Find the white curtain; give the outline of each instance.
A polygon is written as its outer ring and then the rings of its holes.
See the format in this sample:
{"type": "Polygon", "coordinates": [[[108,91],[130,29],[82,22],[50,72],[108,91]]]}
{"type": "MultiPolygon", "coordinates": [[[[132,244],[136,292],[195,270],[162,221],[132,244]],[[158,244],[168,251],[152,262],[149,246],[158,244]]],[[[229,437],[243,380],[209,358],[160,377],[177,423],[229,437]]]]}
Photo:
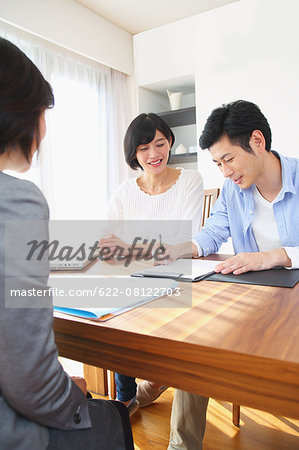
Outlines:
{"type": "Polygon", "coordinates": [[[48,200],[52,219],[101,219],[105,205],[113,190],[127,175],[123,157],[122,144],[124,133],[131,118],[127,82],[127,76],[121,73],[69,51],[0,21],[0,30],[1,36],[13,42],[24,51],[31,60],[36,64],[53,87],[55,98],[55,108],[47,113],[47,135],[42,145],[39,157],[33,164],[31,170],[24,176],[39,185],[48,200]]]}
{"type": "Polygon", "coordinates": [[[111,86],[110,90],[112,97],[109,119],[109,149],[107,155],[107,172],[110,173],[113,169],[113,176],[109,176],[107,182],[108,196],[109,198],[120,182],[132,175],[132,171],[125,162],[123,147],[123,139],[130,120],[132,118],[131,103],[129,100],[128,89],[128,80],[119,72],[115,70],[111,70],[110,82],[111,86]]]}

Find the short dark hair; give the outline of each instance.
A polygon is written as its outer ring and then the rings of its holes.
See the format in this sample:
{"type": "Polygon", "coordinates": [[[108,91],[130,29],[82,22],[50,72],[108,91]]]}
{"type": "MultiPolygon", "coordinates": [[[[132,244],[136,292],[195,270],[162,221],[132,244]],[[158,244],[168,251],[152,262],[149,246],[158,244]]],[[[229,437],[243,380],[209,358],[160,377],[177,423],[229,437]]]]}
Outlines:
{"type": "Polygon", "coordinates": [[[173,146],[175,139],[173,132],[163,119],[155,113],[142,113],[133,120],[127,130],[124,139],[124,153],[127,164],[134,170],[140,168],[142,169],[136,157],[137,147],[140,145],[149,143],[154,139],[157,129],[161,132],[169,142],[171,141],[170,147],[173,146]]]}
{"type": "Polygon", "coordinates": [[[44,78],[39,70],[25,54],[16,46],[4,38],[0,38],[0,154],[5,153],[8,149],[19,148],[28,162],[32,150],[33,142],[35,141],[38,149],[40,143],[39,122],[41,114],[45,109],[53,107],[54,103],[54,98],[51,86],[44,78]]]}
{"type": "Polygon", "coordinates": [[[238,145],[247,152],[252,153],[249,141],[254,130],[258,130],[262,132],[265,139],[265,147],[268,152],[271,148],[271,130],[268,122],[258,106],[251,102],[239,100],[228,104],[224,104],[220,107],[215,109],[208,118],[203,131],[199,140],[199,144],[202,149],[209,148],[221,139],[222,137],[227,136],[232,144],[238,145]]]}

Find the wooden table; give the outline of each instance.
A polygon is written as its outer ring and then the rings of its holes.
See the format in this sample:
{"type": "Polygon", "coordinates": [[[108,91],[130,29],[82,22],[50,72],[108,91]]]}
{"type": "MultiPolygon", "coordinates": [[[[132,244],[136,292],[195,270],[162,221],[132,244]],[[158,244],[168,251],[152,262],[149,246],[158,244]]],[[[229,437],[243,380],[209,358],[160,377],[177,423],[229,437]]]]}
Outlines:
{"type": "Polygon", "coordinates": [[[92,365],[173,386],[185,390],[295,418],[299,418],[299,283],[293,289],[202,281],[194,284],[183,283],[184,296],[190,297],[192,288],[192,307],[180,307],[179,299],[169,298],[173,307],[165,307],[162,299],[155,300],[150,306],[129,311],[104,323],[99,323],[55,313],[54,328],[60,355],[92,365]]]}

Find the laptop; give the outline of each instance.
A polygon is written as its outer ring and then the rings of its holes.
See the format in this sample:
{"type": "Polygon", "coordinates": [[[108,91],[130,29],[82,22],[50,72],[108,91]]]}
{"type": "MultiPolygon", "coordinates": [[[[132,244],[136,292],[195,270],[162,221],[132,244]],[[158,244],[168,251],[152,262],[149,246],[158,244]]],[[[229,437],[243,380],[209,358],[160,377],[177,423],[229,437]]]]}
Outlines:
{"type": "Polygon", "coordinates": [[[98,258],[100,254],[99,250],[98,250],[93,253],[93,254],[91,258],[87,258],[81,261],[74,259],[75,260],[65,261],[59,261],[55,260],[49,261],[50,267],[50,271],[81,271],[85,269],[90,265],[98,258]]]}
{"type": "Polygon", "coordinates": [[[93,263],[96,258],[95,256],[93,259],[88,259],[81,261],[73,260],[75,261],[50,261],[50,271],[81,271],[85,269],[91,264],[93,263]]]}

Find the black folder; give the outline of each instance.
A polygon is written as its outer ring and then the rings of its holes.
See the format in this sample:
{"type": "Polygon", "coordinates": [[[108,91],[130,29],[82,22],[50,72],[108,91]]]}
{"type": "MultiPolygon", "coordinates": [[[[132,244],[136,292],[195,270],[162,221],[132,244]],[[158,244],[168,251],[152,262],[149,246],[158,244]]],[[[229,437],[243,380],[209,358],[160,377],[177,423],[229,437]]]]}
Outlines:
{"type": "Polygon", "coordinates": [[[215,281],[259,285],[279,287],[287,287],[289,288],[294,287],[299,280],[299,269],[293,269],[289,270],[284,268],[273,268],[273,269],[261,271],[253,271],[238,275],[230,274],[213,273],[213,274],[206,277],[204,281],[215,281]]]}

